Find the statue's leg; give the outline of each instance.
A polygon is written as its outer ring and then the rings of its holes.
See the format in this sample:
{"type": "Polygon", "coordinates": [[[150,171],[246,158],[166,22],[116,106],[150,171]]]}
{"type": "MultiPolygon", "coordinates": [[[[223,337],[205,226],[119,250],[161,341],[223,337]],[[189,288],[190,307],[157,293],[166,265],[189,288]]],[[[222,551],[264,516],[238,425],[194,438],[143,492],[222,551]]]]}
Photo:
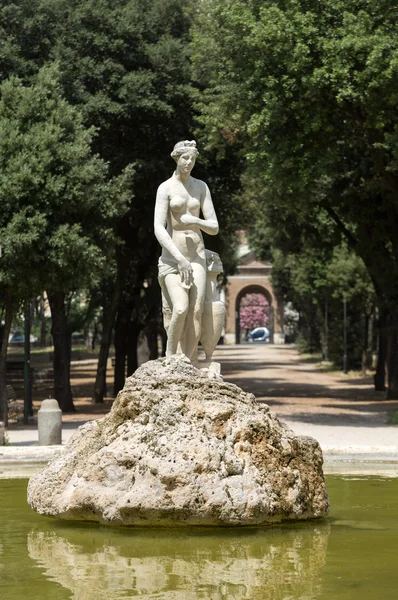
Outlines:
{"type": "Polygon", "coordinates": [[[188,297],[188,291],[182,288],[180,284],[180,274],[170,274],[165,277],[165,287],[164,292],[168,303],[172,308],[172,313],[167,332],[168,337],[166,351],[166,356],[170,356],[177,353],[178,344],[181,340],[187,315],[189,298],[188,297]]]}
{"type": "Polygon", "coordinates": [[[164,281],[161,287],[162,306],[163,320],[163,324],[167,334],[172,314],[172,308],[164,281]]]}
{"type": "Polygon", "coordinates": [[[206,285],[206,270],[204,264],[191,262],[193,273],[193,284],[189,292],[189,307],[186,319],[185,332],[183,347],[184,354],[192,359],[195,355],[201,332],[201,323],[206,285]]]}

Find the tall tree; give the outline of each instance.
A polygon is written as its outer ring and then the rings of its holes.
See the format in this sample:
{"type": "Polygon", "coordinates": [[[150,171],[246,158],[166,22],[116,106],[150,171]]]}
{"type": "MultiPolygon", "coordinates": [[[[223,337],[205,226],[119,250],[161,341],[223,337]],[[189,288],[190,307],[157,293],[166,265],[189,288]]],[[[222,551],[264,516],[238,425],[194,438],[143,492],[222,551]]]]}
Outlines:
{"type": "MultiPolygon", "coordinates": [[[[95,151],[110,164],[110,175],[119,175],[130,162],[135,162],[134,199],[130,204],[129,211],[117,226],[117,232],[124,242],[117,253],[117,275],[109,307],[116,307],[102,324],[108,341],[117,314],[120,323],[132,319],[148,272],[156,261],[158,249],[152,230],[153,209],[157,185],[168,176],[173,164],[168,155],[177,140],[192,136],[190,97],[189,28],[190,20],[187,7],[176,0],[73,0],[67,3],[57,0],[6,0],[0,10],[1,45],[0,62],[4,73],[15,72],[28,79],[48,60],[58,60],[64,92],[70,103],[81,109],[85,126],[96,126],[98,134],[93,142],[95,151]]],[[[123,339],[118,347],[118,363],[124,364],[129,339],[123,339]]],[[[119,327],[124,337],[136,327],[119,327]]],[[[98,369],[103,369],[103,359],[98,369]]]]}
{"type": "Polygon", "coordinates": [[[152,229],[154,201],[158,184],[171,174],[173,164],[169,155],[176,141],[192,135],[192,123],[190,106],[189,19],[184,7],[176,0],[126,0],[108,1],[76,0],[70,3],[59,3],[59,15],[62,26],[54,53],[61,65],[64,87],[71,102],[81,106],[86,124],[98,126],[99,134],[95,142],[95,149],[110,163],[112,174],[118,174],[129,162],[134,162],[136,170],[133,189],[134,197],[128,212],[116,228],[123,242],[117,254],[117,276],[110,307],[118,307],[102,329],[109,330],[115,318],[117,332],[115,338],[116,355],[115,392],[123,386],[127,362],[134,364],[135,345],[145,307],[140,308],[140,299],[146,296],[143,285],[155,264],[159,250],[152,229]]]}
{"type": "Polygon", "coordinates": [[[376,291],[382,325],[380,338],[386,337],[389,350],[388,369],[388,398],[398,398],[398,126],[397,64],[398,38],[394,33],[398,25],[396,6],[387,0],[375,3],[364,0],[257,0],[251,1],[205,0],[201,5],[201,20],[196,32],[194,45],[197,77],[211,82],[200,106],[202,120],[215,140],[227,137],[243,145],[249,171],[262,186],[267,203],[277,206],[287,219],[294,219],[299,227],[322,213],[329,216],[336,230],[340,231],[354,250],[364,261],[376,291]]]}
{"type": "MultiPolygon", "coordinates": [[[[0,242],[2,249],[0,284],[5,304],[9,307],[5,320],[9,324],[11,307],[46,289],[52,312],[52,331],[54,346],[55,397],[64,411],[74,410],[69,380],[70,336],[66,318],[70,293],[79,288],[93,284],[100,276],[107,254],[115,242],[112,224],[124,211],[128,195],[126,180],[128,174],[116,180],[108,180],[107,165],[99,157],[92,154],[91,147],[94,130],[84,127],[80,112],[63,99],[56,66],[47,66],[39,71],[34,83],[26,86],[15,76],[0,85],[0,200],[2,208],[0,215],[0,242]]],[[[5,389],[4,365],[0,363],[0,390],[5,389]]],[[[5,360],[8,335],[3,335],[1,360],[5,360]]],[[[3,396],[2,417],[7,412],[3,396]]]]}
{"type": "MultiPolygon", "coordinates": [[[[0,66],[3,73],[16,72],[29,81],[43,62],[56,59],[59,65],[62,86],[68,101],[82,110],[84,125],[96,127],[98,133],[93,142],[95,151],[110,164],[110,175],[118,175],[126,165],[133,162],[136,169],[133,185],[134,198],[130,201],[129,210],[117,224],[117,233],[123,241],[116,254],[117,272],[112,288],[113,296],[105,293],[102,329],[104,334],[95,395],[100,402],[103,396],[105,359],[115,319],[118,325],[116,365],[119,373],[116,390],[124,383],[126,355],[130,355],[129,363],[134,364],[132,345],[145,314],[151,328],[153,323],[153,310],[147,311],[146,306],[160,300],[154,285],[144,289],[144,282],[153,278],[153,270],[159,250],[152,228],[153,211],[157,185],[171,174],[174,166],[169,154],[176,141],[193,137],[193,120],[190,52],[190,26],[196,11],[196,3],[189,1],[183,4],[177,0],[69,0],[5,0],[0,9],[0,66]],[[154,290],[154,297],[150,300],[147,296],[154,290]]],[[[233,194],[236,190],[239,160],[228,150],[222,158],[207,151],[207,159],[198,165],[196,173],[210,184],[222,227],[222,235],[217,243],[227,269],[233,266],[231,247],[239,211],[234,208],[233,194]]],[[[110,288],[105,280],[103,289],[110,288]]]]}

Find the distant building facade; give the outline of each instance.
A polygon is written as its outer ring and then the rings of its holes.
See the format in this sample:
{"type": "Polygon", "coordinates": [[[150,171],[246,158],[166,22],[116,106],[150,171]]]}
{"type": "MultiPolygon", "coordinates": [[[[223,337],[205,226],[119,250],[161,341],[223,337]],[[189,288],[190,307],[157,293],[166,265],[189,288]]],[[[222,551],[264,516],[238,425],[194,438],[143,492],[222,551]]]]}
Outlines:
{"type": "Polygon", "coordinates": [[[269,314],[269,323],[266,327],[270,330],[271,340],[274,344],[284,344],[285,340],[284,331],[284,309],[283,302],[275,294],[270,279],[272,264],[268,262],[258,260],[254,252],[249,249],[244,242],[240,247],[238,268],[236,274],[228,277],[228,283],[225,289],[226,321],[224,340],[226,344],[239,343],[243,340],[243,333],[240,327],[240,308],[241,300],[245,295],[255,293],[262,294],[266,299],[270,307],[269,314]]]}

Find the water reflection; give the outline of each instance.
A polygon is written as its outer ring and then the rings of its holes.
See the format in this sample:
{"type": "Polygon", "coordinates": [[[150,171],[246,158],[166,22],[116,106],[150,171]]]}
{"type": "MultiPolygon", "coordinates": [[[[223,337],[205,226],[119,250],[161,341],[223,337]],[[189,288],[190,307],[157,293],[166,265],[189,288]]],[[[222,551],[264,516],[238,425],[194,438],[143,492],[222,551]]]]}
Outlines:
{"type": "Polygon", "coordinates": [[[321,581],[330,531],[328,523],[318,522],[261,530],[243,531],[229,531],[151,532],[139,530],[105,531],[88,527],[62,527],[57,533],[32,531],[28,537],[28,554],[44,570],[45,576],[72,591],[74,600],[116,600],[135,597],[146,598],[165,598],[169,600],[212,599],[288,600],[292,598],[306,600],[318,597],[321,591],[321,581]]]}

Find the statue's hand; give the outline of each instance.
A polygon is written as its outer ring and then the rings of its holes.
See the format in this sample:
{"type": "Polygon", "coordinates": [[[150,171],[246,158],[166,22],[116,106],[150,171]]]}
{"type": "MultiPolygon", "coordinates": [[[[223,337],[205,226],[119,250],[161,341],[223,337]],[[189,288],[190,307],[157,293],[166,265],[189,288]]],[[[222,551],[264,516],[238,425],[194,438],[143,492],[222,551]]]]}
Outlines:
{"type": "Polygon", "coordinates": [[[197,224],[198,218],[189,214],[183,214],[180,219],[183,224],[188,225],[192,225],[197,224]]]}
{"type": "Polygon", "coordinates": [[[181,278],[180,286],[186,289],[190,289],[192,285],[193,281],[193,270],[191,265],[189,261],[184,258],[178,262],[178,270],[180,274],[181,278]]]}

